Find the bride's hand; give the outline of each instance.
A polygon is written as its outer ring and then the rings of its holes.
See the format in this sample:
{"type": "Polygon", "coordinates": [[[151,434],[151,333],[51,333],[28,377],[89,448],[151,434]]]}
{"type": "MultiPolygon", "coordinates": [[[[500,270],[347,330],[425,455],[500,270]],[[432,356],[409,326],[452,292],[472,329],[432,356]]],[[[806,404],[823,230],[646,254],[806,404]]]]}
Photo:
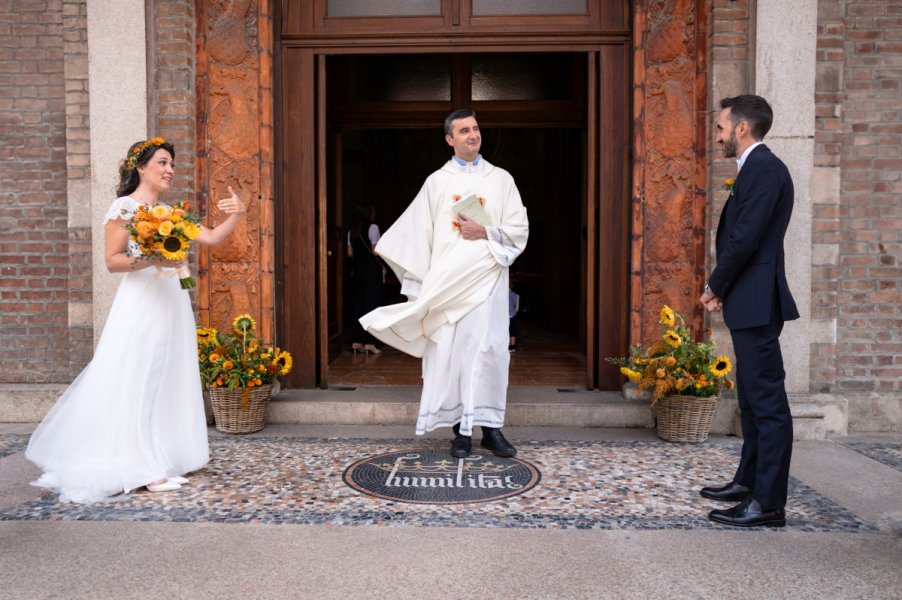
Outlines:
{"type": "Polygon", "coordinates": [[[228,190],[231,195],[227,198],[220,199],[217,203],[217,208],[227,214],[243,214],[246,209],[244,202],[241,199],[233,190],[229,185],[228,190]]]}

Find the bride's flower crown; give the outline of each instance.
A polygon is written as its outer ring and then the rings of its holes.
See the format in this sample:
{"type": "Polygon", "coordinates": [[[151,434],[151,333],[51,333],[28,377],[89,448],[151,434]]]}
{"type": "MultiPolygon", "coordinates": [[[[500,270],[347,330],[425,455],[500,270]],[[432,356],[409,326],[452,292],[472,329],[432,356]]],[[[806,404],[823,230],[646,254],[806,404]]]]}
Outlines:
{"type": "Polygon", "coordinates": [[[129,154],[126,165],[129,170],[133,170],[135,169],[140,158],[148,148],[155,147],[159,147],[166,143],[165,139],[161,137],[153,137],[134,147],[129,154]]]}

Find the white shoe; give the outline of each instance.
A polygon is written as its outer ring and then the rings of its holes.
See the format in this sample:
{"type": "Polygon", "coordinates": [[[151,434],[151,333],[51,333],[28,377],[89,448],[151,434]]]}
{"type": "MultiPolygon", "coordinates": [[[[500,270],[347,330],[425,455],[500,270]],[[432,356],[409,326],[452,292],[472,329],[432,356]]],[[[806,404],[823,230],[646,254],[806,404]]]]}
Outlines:
{"type": "Polygon", "coordinates": [[[187,478],[180,476],[167,477],[167,481],[175,484],[184,485],[189,483],[189,480],[187,478]]]}
{"type": "Polygon", "coordinates": [[[162,483],[156,484],[148,484],[145,486],[148,491],[153,492],[164,492],[178,490],[181,486],[177,483],[167,480],[162,483]]]}

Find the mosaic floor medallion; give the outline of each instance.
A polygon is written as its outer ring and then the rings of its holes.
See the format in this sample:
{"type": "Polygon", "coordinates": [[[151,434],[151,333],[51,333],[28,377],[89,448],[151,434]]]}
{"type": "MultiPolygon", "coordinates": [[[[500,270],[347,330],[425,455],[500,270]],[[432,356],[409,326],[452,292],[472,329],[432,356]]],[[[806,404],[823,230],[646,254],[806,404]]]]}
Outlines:
{"type": "Polygon", "coordinates": [[[343,479],[346,484],[364,494],[394,501],[424,504],[455,504],[492,501],[521,494],[535,487],[541,479],[541,474],[535,466],[521,459],[497,457],[491,454],[475,452],[468,458],[455,459],[445,450],[422,449],[413,451],[408,449],[374,456],[355,462],[344,471],[343,479]]]}

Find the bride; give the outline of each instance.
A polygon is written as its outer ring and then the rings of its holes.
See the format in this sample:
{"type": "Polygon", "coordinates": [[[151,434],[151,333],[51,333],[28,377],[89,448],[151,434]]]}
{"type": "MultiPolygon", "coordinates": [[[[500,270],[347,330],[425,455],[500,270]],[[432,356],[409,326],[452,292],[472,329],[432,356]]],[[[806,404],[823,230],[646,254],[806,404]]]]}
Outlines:
{"type": "MultiPolygon", "coordinates": [[[[189,294],[180,287],[177,269],[185,266],[184,261],[137,260],[140,249],[129,238],[125,225],[140,205],[158,205],[160,194],[169,190],[174,173],[175,152],[172,144],[159,137],[132,144],[121,166],[117,196],[104,217],[105,264],[111,273],[124,273],[92,360],[71,384],[32,435],[25,456],[45,471],[33,485],[57,491],[62,501],[90,503],[144,486],[151,491],[172,491],[189,482],[183,476],[204,466],[210,460],[197,356],[194,316],[189,294]]],[[[217,207],[229,216],[213,229],[203,227],[195,242],[213,247],[230,235],[245,214],[245,203],[229,188],[230,197],[218,201],[217,207]]]]}

